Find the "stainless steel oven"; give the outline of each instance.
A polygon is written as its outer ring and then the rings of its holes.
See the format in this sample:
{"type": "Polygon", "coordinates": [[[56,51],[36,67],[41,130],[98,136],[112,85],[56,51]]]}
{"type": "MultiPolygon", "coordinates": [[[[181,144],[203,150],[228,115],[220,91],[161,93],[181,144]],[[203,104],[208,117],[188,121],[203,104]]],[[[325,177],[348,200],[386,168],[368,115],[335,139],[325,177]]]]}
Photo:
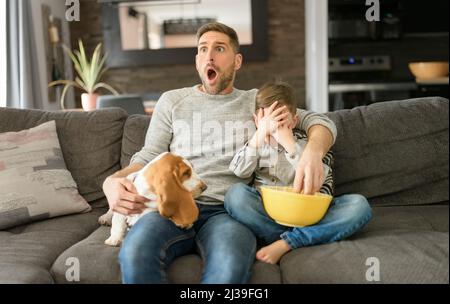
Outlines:
{"type": "Polygon", "coordinates": [[[352,83],[330,84],[329,87],[329,109],[332,111],[343,109],[348,109],[359,106],[366,105],[377,102],[399,100],[414,97],[414,94],[417,90],[417,86],[415,82],[386,82],[374,83],[366,82],[364,83],[352,83]]]}
{"type": "Polygon", "coordinates": [[[344,109],[349,109],[357,106],[368,105],[375,102],[404,99],[413,97],[416,90],[417,92],[417,85],[415,81],[410,79],[402,80],[391,78],[391,60],[389,56],[384,55],[378,56],[363,56],[333,57],[329,59],[329,111],[344,109]]]}

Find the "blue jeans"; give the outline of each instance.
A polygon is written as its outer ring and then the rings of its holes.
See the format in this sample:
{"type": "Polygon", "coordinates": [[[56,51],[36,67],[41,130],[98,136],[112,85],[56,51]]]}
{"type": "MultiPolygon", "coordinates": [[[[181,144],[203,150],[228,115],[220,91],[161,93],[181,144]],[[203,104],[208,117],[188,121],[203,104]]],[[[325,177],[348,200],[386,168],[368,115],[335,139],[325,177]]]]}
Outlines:
{"type": "Polygon", "coordinates": [[[207,205],[197,204],[200,212],[198,219],[190,229],[181,229],[175,226],[173,222],[163,217],[157,212],[147,213],[131,228],[126,237],[119,254],[119,262],[121,267],[123,283],[168,283],[167,268],[176,257],[195,252],[196,247],[203,260],[203,270],[201,283],[245,283],[249,280],[251,268],[254,262],[256,247],[256,239],[254,235],[247,227],[230,217],[222,205],[207,205]]]}
{"type": "Polygon", "coordinates": [[[281,225],[277,223],[269,217],[264,208],[260,194],[256,189],[241,183],[232,186],[225,195],[225,208],[231,216],[251,229],[255,235],[266,243],[271,243],[281,238],[287,242],[291,249],[319,244],[322,244],[341,240],[351,235],[363,227],[372,218],[372,211],[366,198],[358,194],[343,195],[338,197],[334,197],[327,212],[322,220],[316,224],[311,226],[294,228],[281,225]]]}

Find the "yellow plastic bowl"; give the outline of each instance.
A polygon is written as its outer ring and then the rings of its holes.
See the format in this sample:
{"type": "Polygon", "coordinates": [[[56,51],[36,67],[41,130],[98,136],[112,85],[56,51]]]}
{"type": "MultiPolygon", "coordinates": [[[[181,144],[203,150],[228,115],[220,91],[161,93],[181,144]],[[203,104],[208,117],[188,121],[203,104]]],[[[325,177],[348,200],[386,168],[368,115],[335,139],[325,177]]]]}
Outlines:
{"type": "Polygon", "coordinates": [[[262,186],[261,189],[262,198],[265,209],[269,216],[278,223],[285,226],[296,227],[302,227],[312,225],[320,221],[325,215],[332,200],[332,196],[320,193],[317,193],[313,195],[306,195],[297,193],[290,187],[262,186]]]}
{"type": "Polygon", "coordinates": [[[429,79],[444,77],[449,74],[449,62],[413,62],[408,65],[411,72],[416,78],[429,79]]]}

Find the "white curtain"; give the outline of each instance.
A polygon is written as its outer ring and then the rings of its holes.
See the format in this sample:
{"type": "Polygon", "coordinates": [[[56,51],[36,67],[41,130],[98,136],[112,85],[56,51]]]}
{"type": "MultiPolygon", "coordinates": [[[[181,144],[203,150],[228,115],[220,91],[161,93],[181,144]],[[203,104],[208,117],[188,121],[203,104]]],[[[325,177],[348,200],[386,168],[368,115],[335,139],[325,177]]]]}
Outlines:
{"type": "Polygon", "coordinates": [[[6,103],[7,107],[22,108],[42,108],[42,101],[39,77],[38,62],[36,48],[35,38],[33,34],[33,23],[31,11],[31,0],[6,0],[6,25],[7,35],[6,39],[7,53],[7,74],[6,103]]]}

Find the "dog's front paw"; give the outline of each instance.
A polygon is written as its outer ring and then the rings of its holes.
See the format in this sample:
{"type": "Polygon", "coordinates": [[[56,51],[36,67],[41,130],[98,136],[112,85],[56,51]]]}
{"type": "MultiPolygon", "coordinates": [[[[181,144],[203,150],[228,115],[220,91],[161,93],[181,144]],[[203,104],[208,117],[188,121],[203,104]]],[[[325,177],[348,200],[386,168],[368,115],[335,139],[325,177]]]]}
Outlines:
{"type": "Polygon", "coordinates": [[[98,218],[98,222],[100,225],[111,226],[112,218],[109,213],[107,213],[103,215],[98,218]]]}
{"type": "Polygon", "coordinates": [[[105,244],[111,246],[117,247],[121,245],[122,241],[121,239],[113,238],[111,235],[106,241],[105,239],[105,244]]]}

